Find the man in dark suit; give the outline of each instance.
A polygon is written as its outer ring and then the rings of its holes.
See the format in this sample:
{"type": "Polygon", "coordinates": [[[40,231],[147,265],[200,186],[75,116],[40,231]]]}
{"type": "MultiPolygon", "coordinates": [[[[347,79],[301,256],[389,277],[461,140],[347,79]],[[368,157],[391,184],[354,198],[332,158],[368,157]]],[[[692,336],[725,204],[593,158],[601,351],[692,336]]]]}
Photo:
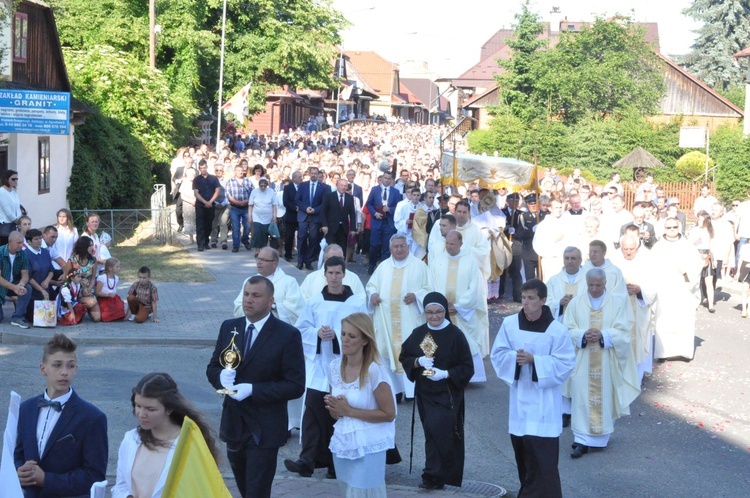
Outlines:
{"type": "Polygon", "coordinates": [[[524,275],[526,280],[530,280],[537,277],[538,264],[539,258],[533,247],[533,240],[537,223],[537,217],[538,207],[536,194],[529,194],[524,199],[527,210],[519,215],[519,223],[516,229],[514,240],[518,240],[522,242],[521,257],[523,264],[524,275]]]}
{"type": "Polygon", "coordinates": [[[14,454],[15,466],[26,498],[89,496],[91,486],[96,482],[105,480],[108,455],[107,417],[97,408],[81,398],[70,388],[78,369],[75,343],[64,335],[56,333],[45,346],[40,370],[46,378],[47,386],[44,394],[29,399],[21,404],[18,425],[18,436],[14,454]]]}
{"type": "Polygon", "coordinates": [[[330,192],[330,188],[319,181],[319,169],[315,167],[310,167],[310,181],[301,183],[297,191],[295,202],[297,206],[298,236],[298,261],[297,268],[302,270],[303,264],[308,270],[312,270],[312,262],[314,258],[315,250],[320,240],[320,211],[325,194],[330,192]]]}
{"type": "Polygon", "coordinates": [[[512,260],[507,272],[505,272],[501,275],[500,290],[500,295],[503,296],[505,292],[505,286],[508,274],[510,275],[512,286],[512,299],[516,302],[521,303],[521,293],[522,279],[521,274],[522,252],[523,245],[521,240],[514,236],[520,224],[519,219],[522,213],[518,208],[520,201],[520,195],[517,193],[511,193],[506,198],[507,205],[501,210],[506,217],[506,226],[504,230],[506,237],[511,240],[512,260]]]}
{"type": "Polygon", "coordinates": [[[227,395],[224,400],[220,428],[220,438],[227,443],[227,456],[242,498],[261,498],[270,496],[277,463],[278,448],[286,443],[288,427],[287,402],[300,397],[305,390],[305,366],[300,331],[271,314],[274,290],[273,282],[259,275],[249,278],[243,290],[243,309],[245,317],[227,320],[222,323],[214,352],[206,371],[209,382],[217,389],[223,387],[235,390],[236,394],[227,395]],[[219,361],[221,354],[228,346],[234,335],[237,347],[241,350],[241,364],[234,370],[223,368],[219,361]]]}
{"type": "Polygon", "coordinates": [[[284,257],[287,261],[291,261],[294,244],[295,236],[298,229],[296,196],[299,186],[302,181],[302,175],[300,171],[296,171],[292,173],[291,181],[284,188],[282,197],[282,201],[286,211],[284,218],[285,229],[284,242],[284,257]]]}
{"type": "Polygon", "coordinates": [[[347,247],[347,238],[350,231],[357,230],[356,214],[354,203],[354,197],[346,192],[348,182],[344,179],[338,179],[336,186],[336,191],[326,194],[322,205],[321,214],[321,219],[322,231],[326,238],[327,244],[337,244],[343,248],[347,247]]]}
{"type": "Polygon", "coordinates": [[[356,173],[353,169],[349,169],[346,174],[347,181],[352,185],[352,196],[360,200],[360,205],[364,206],[363,191],[362,187],[354,183],[355,177],[356,177],[356,173]]]}
{"type": "Polygon", "coordinates": [[[368,211],[372,213],[371,222],[370,254],[368,274],[372,274],[378,261],[384,261],[390,257],[389,246],[391,236],[396,232],[394,220],[395,206],[401,201],[402,197],[399,191],[391,186],[392,176],[389,171],[382,174],[382,184],[374,187],[370,192],[366,205],[368,211]]]}

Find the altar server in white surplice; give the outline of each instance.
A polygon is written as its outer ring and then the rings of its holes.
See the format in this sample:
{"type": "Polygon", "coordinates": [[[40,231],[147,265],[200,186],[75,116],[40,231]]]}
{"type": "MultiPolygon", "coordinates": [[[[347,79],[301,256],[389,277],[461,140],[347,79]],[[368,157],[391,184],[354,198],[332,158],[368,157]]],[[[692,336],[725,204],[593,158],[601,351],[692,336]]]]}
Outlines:
{"type": "Polygon", "coordinates": [[[564,265],[563,270],[551,276],[549,280],[546,284],[548,293],[546,303],[552,313],[554,318],[562,323],[565,309],[572,298],[586,293],[585,273],[582,269],[582,253],[577,247],[567,246],[564,251],[562,260],[564,265]]]}
{"type": "Polygon", "coordinates": [[[523,310],[517,314],[509,316],[503,321],[492,348],[491,355],[492,364],[499,378],[510,386],[509,407],[509,431],[515,454],[521,488],[517,496],[532,496],[550,498],[562,497],[558,468],[559,436],[562,432],[561,411],[562,386],[572,371],[576,363],[575,351],[566,327],[554,318],[549,308],[545,305],[547,289],[544,283],[538,279],[532,279],[525,282],[521,289],[523,310]]]}
{"type": "Polygon", "coordinates": [[[430,257],[429,264],[430,278],[435,291],[445,295],[449,305],[448,311],[451,322],[463,332],[470,346],[474,365],[474,374],[470,382],[486,382],[486,376],[483,360],[489,353],[489,327],[487,303],[483,290],[484,284],[479,268],[473,255],[463,250],[461,233],[454,230],[446,235],[445,252],[430,257]]]}
{"type": "Polygon", "coordinates": [[[624,235],[620,242],[620,254],[615,259],[617,267],[621,269],[625,280],[628,294],[628,309],[631,329],[631,344],[635,358],[639,381],[642,381],[644,373],[652,373],[653,351],[653,318],[652,309],[656,299],[656,279],[654,275],[655,270],[652,265],[652,259],[649,251],[645,249],[639,249],[639,239],[632,235],[624,235]]]}
{"type": "Polygon", "coordinates": [[[334,420],[326,410],[324,398],[330,389],[329,366],[333,360],[340,360],[342,343],[341,334],[341,320],[354,313],[367,313],[366,302],[354,295],[350,287],[342,283],[346,270],[344,258],[334,256],[327,259],[323,267],[327,284],[319,293],[311,297],[295,325],[301,334],[306,367],[306,390],[304,398],[304,411],[302,416],[301,435],[302,449],[298,461],[285,462],[287,469],[303,476],[321,466],[328,467],[329,473],[333,473],[333,462],[329,446],[333,431],[334,420]]]}
{"type": "Polygon", "coordinates": [[[584,263],[583,268],[584,273],[588,273],[589,270],[597,268],[603,270],[607,276],[606,289],[608,293],[624,296],[627,294],[625,283],[621,270],[614,265],[610,260],[606,258],[607,250],[606,244],[602,241],[598,240],[594,240],[589,243],[589,259],[584,263]]]}
{"type": "Polygon", "coordinates": [[[626,296],[605,291],[607,275],[602,269],[596,268],[586,272],[587,294],[573,299],[565,312],[564,321],[576,350],[576,366],[564,389],[563,395],[572,400],[571,426],[574,433],[574,449],[570,457],[579,458],[588,452],[589,447],[605,448],[614,429],[614,420],[624,415],[629,415],[629,404],[641,393],[630,341],[630,330],[628,321],[626,296]]]}
{"type": "MultiPolygon", "coordinates": [[[[300,286],[301,293],[305,301],[310,299],[311,297],[320,293],[327,283],[322,265],[321,268],[308,274],[300,286]]],[[[349,286],[352,290],[355,296],[359,297],[366,302],[367,298],[365,289],[359,277],[356,273],[349,271],[344,276],[343,284],[349,286]]],[[[344,253],[342,248],[336,244],[332,244],[327,246],[323,252],[324,256],[323,264],[329,257],[339,257],[344,258],[344,253]]]]}
{"type": "Polygon", "coordinates": [[[411,254],[420,259],[424,257],[421,246],[413,239],[413,222],[415,214],[419,206],[419,199],[421,195],[419,188],[413,188],[407,193],[405,193],[405,199],[398,204],[394,213],[394,223],[397,231],[406,234],[411,254]]]}
{"type": "Polygon", "coordinates": [[[378,266],[368,282],[366,288],[378,342],[378,348],[385,364],[390,367],[393,383],[394,393],[403,393],[410,398],[414,396],[414,384],[407,379],[398,360],[403,342],[414,329],[425,323],[424,310],[421,305],[424,297],[432,290],[427,266],[420,260],[410,254],[405,234],[397,233],[391,237],[390,244],[391,257],[378,266]]]}
{"type": "Polygon", "coordinates": [[[456,229],[456,219],[452,214],[441,215],[439,222],[434,224],[428,240],[428,254],[435,254],[443,252],[445,249],[445,237],[449,231],[456,229]]]}
{"type": "MultiPolygon", "coordinates": [[[[278,268],[279,254],[274,248],[266,247],[260,251],[256,260],[258,274],[267,278],[274,284],[274,301],[272,312],[282,321],[294,325],[305,304],[301,294],[300,287],[296,280],[278,268]]],[[[234,317],[240,317],[245,316],[242,306],[243,292],[241,289],[234,302],[234,317]]],[[[247,283],[249,278],[243,282],[242,290],[247,283]]]]}
{"type": "Polygon", "coordinates": [[[486,235],[482,233],[481,228],[472,223],[470,216],[470,207],[469,202],[464,199],[456,204],[455,214],[456,224],[456,229],[463,235],[463,245],[466,250],[470,250],[476,259],[481,272],[485,281],[489,280],[491,274],[490,263],[490,253],[491,247],[486,235]]]}

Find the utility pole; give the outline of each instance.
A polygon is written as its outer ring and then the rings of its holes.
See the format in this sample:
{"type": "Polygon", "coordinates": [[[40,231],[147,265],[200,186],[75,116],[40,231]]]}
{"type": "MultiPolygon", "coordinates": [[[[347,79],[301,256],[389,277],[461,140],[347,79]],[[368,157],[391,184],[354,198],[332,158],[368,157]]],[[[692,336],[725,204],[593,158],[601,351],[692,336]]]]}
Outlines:
{"type": "Polygon", "coordinates": [[[155,0],[149,0],[149,67],[155,70],[156,66],[156,21],[155,4],[155,0]]]}

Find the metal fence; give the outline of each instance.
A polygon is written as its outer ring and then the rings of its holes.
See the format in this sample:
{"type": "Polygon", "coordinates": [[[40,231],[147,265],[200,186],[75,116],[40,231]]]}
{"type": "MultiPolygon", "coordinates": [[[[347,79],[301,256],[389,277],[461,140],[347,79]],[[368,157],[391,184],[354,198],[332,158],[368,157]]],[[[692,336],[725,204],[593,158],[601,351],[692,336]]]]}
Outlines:
{"type": "Polygon", "coordinates": [[[99,232],[107,232],[112,238],[112,246],[127,242],[130,245],[137,245],[142,241],[153,238],[162,243],[172,243],[171,215],[172,209],[166,203],[166,186],[162,184],[156,184],[151,198],[150,208],[117,209],[88,209],[72,211],[74,226],[81,228],[86,226],[86,218],[91,213],[97,213],[100,218],[99,232]]]}

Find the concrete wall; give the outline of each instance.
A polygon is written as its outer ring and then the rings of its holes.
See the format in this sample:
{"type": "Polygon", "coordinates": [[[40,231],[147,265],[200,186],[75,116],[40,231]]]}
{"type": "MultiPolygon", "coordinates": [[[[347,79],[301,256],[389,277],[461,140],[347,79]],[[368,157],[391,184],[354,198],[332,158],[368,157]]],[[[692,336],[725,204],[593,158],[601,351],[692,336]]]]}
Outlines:
{"type": "Polygon", "coordinates": [[[63,207],[68,207],[67,198],[67,190],[72,169],[74,140],[74,127],[71,125],[71,132],[68,136],[50,135],[50,190],[46,193],[39,193],[38,175],[39,161],[38,140],[41,135],[21,134],[8,134],[8,168],[17,171],[19,175],[18,192],[21,203],[25,208],[32,220],[32,227],[38,228],[55,223],[57,210],[63,207]]]}

